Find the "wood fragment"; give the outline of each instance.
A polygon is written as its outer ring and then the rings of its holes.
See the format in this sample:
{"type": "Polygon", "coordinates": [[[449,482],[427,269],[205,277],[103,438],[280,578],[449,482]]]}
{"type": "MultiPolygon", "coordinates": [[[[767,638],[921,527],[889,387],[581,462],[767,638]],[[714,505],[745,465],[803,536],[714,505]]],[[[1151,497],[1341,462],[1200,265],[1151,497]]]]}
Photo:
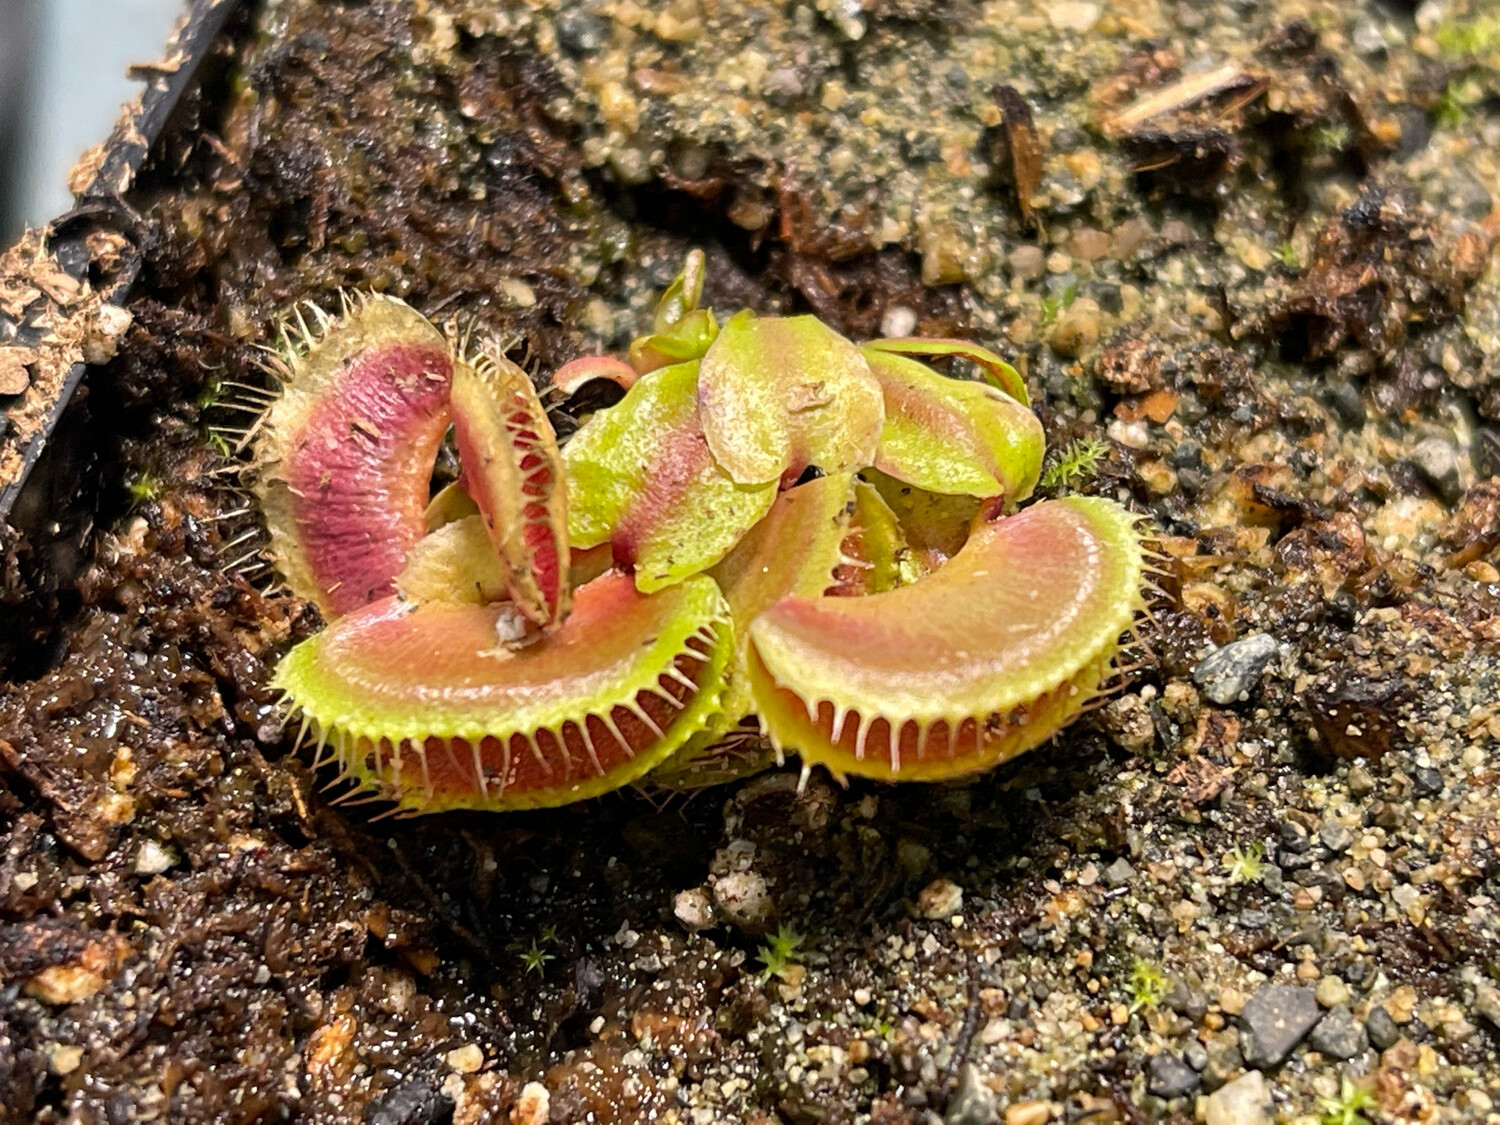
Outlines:
{"type": "Polygon", "coordinates": [[[1036,131],[1032,111],[1025,99],[1012,85],[997,84],[992,94],[1001,111],[1018,203],[1024,221],[1031,226],[1035,220],[1032,198],[1040,188],[1042,176],[1042,147],[1036,131]]]}
{"type": "Polygon", "coordinates": [[[1268,83],[1245,72],[1236,64],[1231,63],[1201,74],[1189,75],[1170,85],[1142,97],[1105,123],[1105,131],[1116,138],[1129,134],[1155,118],[1190,107],[1208,98],[1230,91],[1236,95],[1227,110],[1237,109],[1262,94],[1268,83]]]}
{"type": "Polygon", "coordinates": [[[0,395],[17,395],[23,393],[30,385],[30,365],[38,358],[35,349],[19,346],[0,347],[0,395]]]}

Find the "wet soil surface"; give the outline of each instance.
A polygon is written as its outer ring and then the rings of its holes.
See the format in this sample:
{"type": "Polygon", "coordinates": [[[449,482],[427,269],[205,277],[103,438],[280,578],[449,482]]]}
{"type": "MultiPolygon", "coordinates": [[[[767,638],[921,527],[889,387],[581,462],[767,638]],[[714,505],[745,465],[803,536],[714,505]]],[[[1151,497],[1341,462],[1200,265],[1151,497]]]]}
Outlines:
{"type": "MultiPolygon", "coordinates": [[[[0,1120],[52,1121],[685,1122],[1375,1122],[1500,1120],[1500,771],[1500,378],[1500,211],[1500,11],[1483,4],[973,2],[349,3],[284,1],[246,14],[131,197],[148,230],[146,265],[117,360],[93,373],[79,408],[100,461],[94,553],[0,693],[0,1120]],[[1052,746],[964,786],[798,785],[794,768],[683,798],[627,793],[546,814],[373,820],[379,809],[338,806],[281,729],[266,682],[277,657],[321,622],[267,573],[231,443],[247,418],[233,383],[263,386],[256,346],[294,301],[332,305],[340,288],[372,288],[517,339],[539,371],[635,335],[651,299],[691,245],[708,251],[713,304],[816,312],[852,335],[971,332],[1019,360],[1056,450],[1090,434],[1108,438],[1108,458],[1071,486],[1124,499],[1153,519],[1168,564],[1127,686],[1052,746]]],[[[10,538],[0,588],[9,607],[27,605],[37,551],[10,538]]]]}

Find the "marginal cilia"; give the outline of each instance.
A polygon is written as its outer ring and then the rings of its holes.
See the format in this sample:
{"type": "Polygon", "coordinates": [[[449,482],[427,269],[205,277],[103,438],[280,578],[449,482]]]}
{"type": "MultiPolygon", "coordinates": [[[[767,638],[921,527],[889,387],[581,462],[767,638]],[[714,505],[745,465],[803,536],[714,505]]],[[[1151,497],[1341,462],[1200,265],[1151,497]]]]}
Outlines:
{"type": "Polygon", "coordinates": [[[853,343],[810,316],[774,318],[741,311],[722,323],[700,303],[704,261],[695,251],[627,358],[587,357],[560,368],[548,393],[563,398],[598,378],[616,383],[624,398],[590,415],[562,449],[531,379],[498,345],[453,340],[400,300],[376,295],[346,299],[339,315],[299,313],[272,361],[283,386],[254,432],[255,482],[274,564],[292,592],[317,604],[328,626],[284,657],[275,679],[322,761],[331,756],[359,793],[409,815],[455,808],[516,809],[564,804],[642,781],[686,787],[727,779],[793,753],[834,773],[892,780],[948,779],[984,771],[1050,738],[1107,690],[1121,645],[1142,610],[1150,559],[1135,516],[1110,500],[1072,496],[1022,506],[1040,477],[1045,442],[1022,380],[997,354],[961,340],[912,338],[853,343]],[[433,467],[450,430],[462,467],[458,480],[433,494],[433,467]],[[980,379],[951,378],[924,360],[967,360],[980,379]]]}

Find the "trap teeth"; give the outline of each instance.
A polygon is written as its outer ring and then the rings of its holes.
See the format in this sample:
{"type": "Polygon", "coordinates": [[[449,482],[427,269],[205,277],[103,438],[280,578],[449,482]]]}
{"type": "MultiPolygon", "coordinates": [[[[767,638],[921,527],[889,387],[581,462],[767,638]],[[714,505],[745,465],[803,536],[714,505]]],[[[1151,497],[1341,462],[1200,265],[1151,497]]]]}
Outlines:
{"type": "Polygon", "coordinates": [[[408,603],[388,598],[347,616],[293,649],[278,668],[276,680],[336,754],[344,775],[415,813],[453,808],[512,809],[556,805],[602,793],[633,782],[672,755],[716,714],[733,643],[724,602],[714,582],[702,576],[653,595],[640,594],[628,576],[610,572],[578,590],[573,612],[557,631],[515,651],[496,644],[496,626],[510,604],[408,603]]]}
{"type": "Polygon", "coordinates": [[[1108,500],[1075,497],[1036,505],[1014,516],[982,524],[944,567],[911,585],[862,598],[787,596],[758,617],[749,629],[748,675],[757,712],[774,744],[840,772],[895,779],[937,778],[976,772],[1038,744],[1073,719],[1096,693],[1124,633],[1140,610],[1143,554],[1134,516],[1108,500]]]}
{"type": "Polygon", "coordinates": [[[271,553],[293,591],[316,602],[331,625],[287,654],[275,676],[304,734],[339,765],[350,803],[384,799],[405,815],[451,808],[514,809],[574,802],[657,774],[664,784],[692,786],[730,778],[790,751],[843,777],[923,780],[975,774],[1047,739],[1099,700],[1119,676],[1118,648],[1141,611],[1150,560],[1136,517],[1111,502],[1070,496],[1005,516],[1038,485],[1045,440],[1018,373],[991,351],[957,340],[889,339],[856,346],[812,317],[733,316],[722,326],[700,302],[705,259],[694,254],[659,306],[653,332],[631,346],[631,361],[587,356],[556,373],[551,398],[603,377],[625,389],[617,404],[593,412],[561,452],[536,388],[499,343],[446,337],[400,300],[350,297],[338,318],[304,307],[289,317],[272,365],[284,385],[250,425],[271,553]],[[461,477],[429,499],[436,454],[451,421],[461,477]],[[978,365],[988,383],[947,378],[922,360],[954,356],[978,365]]]}
{"type": "Polygon", "coordinates": [[[458,362],[454,370],[451,397],[454,431],[468,491],[479,511],[505,569],[508,594],[517,609],[537,626],[552,630],[566,617],[570,602],[566,483],[554,432],[529,377],[491,344],[470,359],[458,362]]]}
{"type": "Polygon", "coordinates": [[[270,535],[270,552],[293,592],[316,603],[329,618],[347,613],[391,592],[409,550],[423,534],[431,471],[448,422],[448,403],[452,366],[446,339],[407,304],[393,298],[373,296],[354,300],[340,317],[300,314],[283,334],[283,351],[278,360],[286,386],[269,410],[256,442],[257,486],[270,535]]]}

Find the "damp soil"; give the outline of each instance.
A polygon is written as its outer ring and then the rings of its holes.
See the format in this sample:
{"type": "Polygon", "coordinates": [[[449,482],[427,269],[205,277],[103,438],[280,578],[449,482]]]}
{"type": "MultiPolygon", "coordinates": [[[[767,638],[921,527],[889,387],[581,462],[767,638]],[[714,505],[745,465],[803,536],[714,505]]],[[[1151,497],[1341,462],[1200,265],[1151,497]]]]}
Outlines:
{"type": "Polygon", "coordinates": [[[8,534],[0,593],[30,638],[0,693],[0,1120],[167,1121],[958,1123],[1500,1120],[1500,480],[1500,210],[1500,11],[1485,3],[1094,2],[516,3],[279,0],[239,16],[128,200],[144,221],[145,261],[117,358],[92,372],[72,412],[88,450],[88,554],[63,590],[39,578],[48,551],[8,534]],[[299,300],[332,307],[340,289],[374,289],[511,339],[536,370],[626,343],[691,246],[708,252],[711,304],[816,313],[851,335],[971,333],[1018,359],[1057,454],[1079,437],[1107,441],[1102,462],[1060,485],[1122,498],[1151,519],[1167,564],[1125,686],[1048,748],[967,784],[880,786],[782,770],[687,796],[629,792],[548,813],[379,819],[380,807],[342,805],[281,728],[267,682],[276,658],[321,622],[268,573],[233,445],[277,318],[299,300]]]}

